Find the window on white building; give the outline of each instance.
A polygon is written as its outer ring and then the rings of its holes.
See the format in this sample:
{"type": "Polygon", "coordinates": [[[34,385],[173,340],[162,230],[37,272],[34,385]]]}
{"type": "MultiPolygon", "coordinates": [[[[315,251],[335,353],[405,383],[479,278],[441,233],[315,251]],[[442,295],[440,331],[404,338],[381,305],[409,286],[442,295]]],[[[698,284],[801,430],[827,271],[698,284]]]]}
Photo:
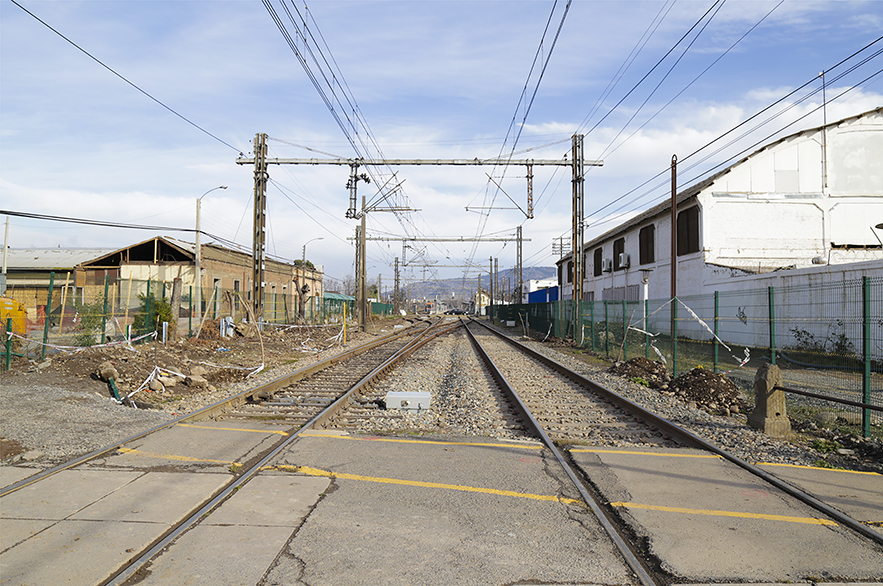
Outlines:
{"type": "Polygon", "coordinates": [[[677,255],[680,256],[692,253],[699,252],[700,248],[699,237],[699,206],[693,206],[677,214],[677,255]]]}
{"type": "Polygon", "coordinates": [[[655,226],[651,224],[642,228],[639,233],[639,263],[642,265],[649,264],[655,262],[655,226]]]}
{"type": "Polygon", "coordinates": [[[625,252],[624,246],[625,242],[625,238],[620,238],[615,240],[613,244],[613,256],[614,270],[617,271],[627,268],[620,263],[620,255],[625,252]]]}

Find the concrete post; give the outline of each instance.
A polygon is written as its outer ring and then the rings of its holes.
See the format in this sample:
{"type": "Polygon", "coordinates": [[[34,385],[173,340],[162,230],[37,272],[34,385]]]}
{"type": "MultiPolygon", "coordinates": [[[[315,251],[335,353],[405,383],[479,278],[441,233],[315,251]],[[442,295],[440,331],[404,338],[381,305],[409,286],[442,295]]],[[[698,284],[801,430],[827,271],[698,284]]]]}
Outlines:
{"type": "Polygon", "coordinates": [[[785,395],[783,391],[773,389],[783,383],[782,371],[775,365],[767,363],[761,366],[757,371],[754,382],[755,398],[755,409],[748,418],[748,422],[751,427],[762,431],[771,437],[785,439],[791,435],[791,425],[786,413],[785,395]]]}

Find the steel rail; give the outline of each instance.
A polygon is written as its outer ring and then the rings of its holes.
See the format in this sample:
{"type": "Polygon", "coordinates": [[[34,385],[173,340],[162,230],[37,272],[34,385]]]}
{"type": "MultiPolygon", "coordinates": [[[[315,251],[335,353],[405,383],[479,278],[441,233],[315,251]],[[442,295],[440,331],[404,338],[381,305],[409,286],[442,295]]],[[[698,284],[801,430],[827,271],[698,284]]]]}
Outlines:
{"type": "MultiPolygon", "coordinates": [[[[584,502],[593,513],[620,553],[629,567],[637,576],[643,586],[658,586],[639,559],[616,529],[601,506],[587,490],[570,465],[515,390],[496,365],[467,326],[466,330],[477,352],[490,371],[494,379],[506,395],[515,403],[516,409],[522,417],[532,432],[538,436],[546,447],[554,456],[568,476],[574,486],[579,492],[584,502]]],[[[498,332],[490,331],[499,336],[498,332]]]]}
{"type": "Polygon", "coordinates": [[[135,557],[109,578],[102,582],[99,586],[120,586],[135,575],[139,570],[180,535],[198,522],[204,516],[219,506],[259,473],[263,468],[296,440],[300,438],[301,433],[311,428],[321,415],[327,412],[339,410],[352,395],[386,371],[393,365],[407,357],[415,350],[433,338],[449,332],[452,328],[433,332],[432,336],[426,335],[442,321],[437,321],[398,351],[365,376],[337,400],[323,409],[320,413],[282,441],[256,463],[244,471],[224,488],[197,510],[171,528],[150,547],[135,557]]]}
{"type": "Polygon", "coordinates": [[[352,395],[359,393],[372,382],[384,374],[394,365],[403,360],[427,343],[435,338],[448,333],[464,325],[460,319],[457,324],[434,332],[430,336],[430,330],[426,330],[420,334],[399,351],[377,367],[356,384],[344,395],[339,398],[311,420],[305,424],[304,429],[314,429],[327,422],[341,411],[352,395]]]}
{"type": "Polygon", "coordinates": [[[853,406],[865,409],[883,412],[883,406],[874,405],[856,401],[845,399],[799,390],[778,385],[775,385],[772,390],[781,390],[781,391],[823,400],[831,402],[853,406]]]}
{"type": "Polygon", "coordinates": [[[672,438],[687,445],[711,452],[735,464],[789,495],[878,544],[883,545],[883,534],[877,533],[859,521],[830,506],[811,495],[765,471],[731,454],[723,449],[626,399],[573,371],[564,365],[504,335],[482,322],[473,320],[507,342],[581,385],[604,396],[654,426],[665,434],[670,434],[672,438]]]}
{"type": "Polygon", "coordinates": [[[295,382],[340,362],[344,361],[398,338],[414,334],[415,323],[404,330],[385,335],[349,350],[334,355],[321,361],[313,363],[293,372],[202,408],[121,440],[113,444],[99,448],[81,456],[48,469],[0,489],[0,498],[53,475],[109,453],[130,442],[135,441],[153,433],[172,427],[177,424],[208,419],[233,407],[237,406],[256,396],[267,393],[271,393],[291,383],[295,382]]]}

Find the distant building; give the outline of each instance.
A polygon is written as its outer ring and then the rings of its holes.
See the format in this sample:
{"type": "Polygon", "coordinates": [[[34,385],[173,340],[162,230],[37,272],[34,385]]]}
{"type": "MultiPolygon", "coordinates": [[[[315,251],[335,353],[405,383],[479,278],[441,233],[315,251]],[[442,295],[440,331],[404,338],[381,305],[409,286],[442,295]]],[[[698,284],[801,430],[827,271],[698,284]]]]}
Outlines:
{"type": "MultiPolygon", "coordinates": [[[[147,281],[152,283],[151,293],[159,298],[170,295],[172,281],[181,278],[183,292],[182,311],[186,313],[195,282],[195,245],[167,237],[159,236],[119,249],[8,249],[6,295],[23,304],[28,312],[29,323],[39,321],[45,315],[51,277],[54,272],[52,310],[57,313],[63,300],[68,308],[78,303],[91,303],[103,298],[107,282],[109,311],[132,309],[140,305],[138,296],[147,293],[147,281]]],[[[245,317],[252,300],[252,254],[212,244],[203,244],[202,249],[201,274],[203,308],[223,316],[245,317]]],[[[309,264],[303,269],[299,260],[291,264],[267,258],[265,265],[264,319],[271,321],[294,321],[298,310],[298,291],[305,285],[304,301],[307,320],[317,316],[322,310],[323,269],[309,264]]],[[[126,314],[131,320],[131,311],[126,314]]]]}
{"type": "MultiPolygon", "coordinates": [[[[148,281],[170,284],[177,278],[181,279],[185,298],[189,298],[195,283],[195,245],[168,237],[158,236],[80,263],[77,267],[80,284],[86,288],[86,295],[96,295],[103,291],[106,276],[112,286],[132,281],[137,284],[130,293],[125,285],[117,287],[121,304],[123,295],[129,303],[145,292],[148,281]]],[[[212,244],[203,244],[201,262],[202,311],[210,309],[212,314],[231,315],[235,318],[247,316],[246,306],[252,305],[252,254],[212,244]]],[[[300,261],[291,264],[271,259],[265,259],[265,280],[264,319],[272,321],[292,321],[298,310],[297,294],[303,282],[306,286],[305,301],[307,319],[319,312],[321,306],[323,275],[321,268],[313,268],[308,264],[305,270],[300,267],[300,261]]]]}
{"type": "Polygon", "coordinates": [[[37,312],[44,316],[51,280],[54,289],[55,305],[59,304],[62,289],[67,282],[69,299],[80,299],[84,293],[82,287],[75,287],[75,267],[82,262],[110,252],[110,249],[19,249],[9,248],[7,254],[7,276],[5,296],[14,299],[24,305],[28,312],[28,319],[36,319],[37,312]]]}
{"type": "Polygon", "coordinates": [[[555,299],[549,299],[549,292],[547,291],[541,296],[544,297],[544,301],[552,301],[557,300],[557,279],[553,277],[554,278],[540,279],[533,279],[526,281],[522,302],[525,303],[539,302],[531,299],[539,299],[540,295],[533,295],[537,292],[543,290],[548,290],[550,288],[555,288],[555,299]]]}
{"type": "MultiPolygon", "coordinates": [[[[883,274],[883,230],[874,227],[883,221],[883,107],[868,112],[782,138],[677,195],[677,234],[676,253],[679,296],[770,285],[785,278],[788,285],[883,274]]],[[[671,253],[671,200],[640,214],[583,246],[583,301],[642,299],[644,278],[647,282],[649,299],[666,299],[670,297],[671,253]]],[[[558,261],[558,280],[563,299],[573,299],[573,259],[571,254],[558,261]]]]}

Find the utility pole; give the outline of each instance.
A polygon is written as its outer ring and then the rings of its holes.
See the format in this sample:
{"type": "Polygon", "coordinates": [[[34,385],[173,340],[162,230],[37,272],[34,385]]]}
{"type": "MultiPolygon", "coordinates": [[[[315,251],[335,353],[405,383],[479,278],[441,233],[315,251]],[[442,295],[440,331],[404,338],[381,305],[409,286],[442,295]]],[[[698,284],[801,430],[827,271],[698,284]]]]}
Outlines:
{"type": "Polygon", "coordinates": [[[196,220],[195,243],[195,255],[194,259],[195,265],[195,274],[194,278],[195,292],[194,306],[199,316],[203,314],[201,301],[202,295],[202,285],[201,262],[202,258],[200,221],[201,219],[201,200],[212,191],[219,189],[227,189],[228,186],[222,185],[207,191],[196,200],[196,220]]]}
{"type": "Polygon", "coordinates": [[[264,257],[265,247],[266,203],[266,187],[269,176],[267,170],[267,163],[266,159],[267,151],[267,133],[258,133],[255,138],[254,145],[254,204],[253,237],[252,296],[254,319],[261,320],[263,313],[263,300],[265,261],[264,257]]]}
{"type": "Polygon", "coordinates": [[[573,284],[572,288],[573,318],[573,341],[582,344],[582,306],[583,272],[582,253],[584,234],[584,178],[583,155],[583,135],[574,134],[572,141],[572,180],[573,190],[572,247],[573,284]]]}
{"type": "Polygon", "coordinates": [[[501,285],[499,274],[498,263],[498,258],[494,258],[494,289],[498,298],[499,298],[502,303],[503,297],[503,289],[501,285]]]}
{"type": "Polygon", "coordinates": [[[479,272],[478,277],[476,304],[476,315],[481,316],[481,301],[482,297],[481,276],[479,272]]]}
{"type": "Polygon", "coordinates": [[[358,296],[359,298],[359,323],[361,332],[366,332],[368,319],[367,288],[366,283],[367,279],[366,256],[366,218],[367,214],[366,203],[366,197],[363,193],[362,198],[361,225],[359,246],[360,264],[360,269],[358,278],[359,288],[358,296]]]}
{"type": "Polygon", "coordinates": [[[360,264],[361,258],[359,246],[359,242],[361,241],[360,234],[361,230],[360,226],[356,226],[355,231],[356,250],[355,251],[355,277],[356,281],[354,284],[354,289],[353,293],[356,298],[358,294],[359,288],[358,280],[361,273],[361,266],[360,264]]]}
{"type": "MultiPolygon", "coordinates": [[[[516,303],[522,303],[523,279],[523,269],[522,246],[522,227],[520,224],[517,228],[517,265],[516,269],[517,273],[517,278],[516,282],[517,289],[516,293],[517,297],[516,303]]],[[[530,184],[532,187],[532,182],[530,184]]]]}
{"type": "Polygon", "coordinates": [[[671,338],[671,351],[673,359],[673,366],[676,370],[676,339],[677,331],[676,327],[677,311],[677,303],[676,299],[677,295],[677,155],[673,154],[671,160],[671,286],[670,290],[671,296],[671,322],[670,326],[671,338]]]}
{"type": "Polygon", "coordinates": [[[489,257],[489,293],[490,301],[488,307],[488,318],[491,318],[492,308],[494,304],[494,284],[493,257],[489,257]]]}
{"type": "Polygon", "coordinates": [[[394,311],[398,312],[400,308],[400,280],[399,263],[399,259],[398,257],[395,258],[394,277],[394,291],[393,296],[394,311]]]}

